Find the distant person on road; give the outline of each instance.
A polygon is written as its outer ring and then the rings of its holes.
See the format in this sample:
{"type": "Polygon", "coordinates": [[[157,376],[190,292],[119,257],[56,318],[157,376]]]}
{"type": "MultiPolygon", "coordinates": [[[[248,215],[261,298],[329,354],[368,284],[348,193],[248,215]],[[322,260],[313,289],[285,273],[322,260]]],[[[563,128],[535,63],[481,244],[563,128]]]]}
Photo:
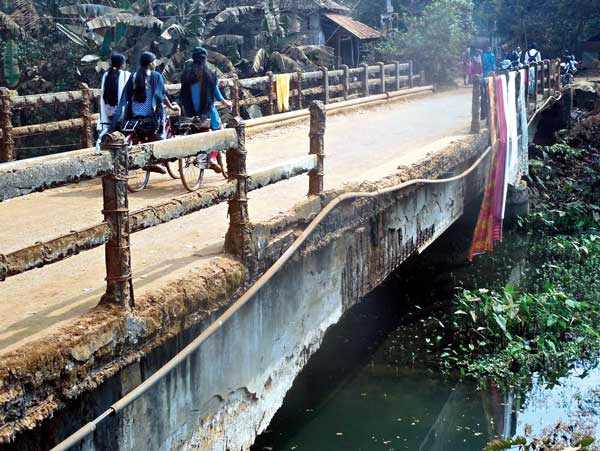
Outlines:
{"type": "Polygon", "coordinates": [[[472,68],[471,49],[467,48],[463,55],[462,61],[463,67],[463,78],[465,86],[471,83],[472,77],[472,68]]]}
{"type": "Polygon", "coordinates": [[[483,77],[488,77],[490,73],[496,70],[496,58],[493,52],[491,47],[488,46],[482,58],[483,73],[483,77]]]}
{"type": "Polygon", "coordinates": [[[534,43],[532,43],[525,57],[525,62],[529,64],[536,63],[542,61],[541,53],[537,49],[537,45],[534,43]]]}
{"type": "Polygon", "coordinates": [[[101,79],[100,96],[100,118],[97,125],[98,138],[96,144],[96,151],[99,151],[99,146],[103,137],[109,130],[113,116],[119,104],[123,90],[130,77],[131,73],[126,70],[126,60],[125,56],[119,53],[113,53],[111,56],[111,67],[103,75],[101,79]]]}
{"type": "Polygon", "coordinates": [[[483,51],[480,49],[476,49],[475,53],[472,57],[472,68],[471,66],[472,78],[476,75],[482,76],[483,74],[483,68],[482,57],[483,51]]]}

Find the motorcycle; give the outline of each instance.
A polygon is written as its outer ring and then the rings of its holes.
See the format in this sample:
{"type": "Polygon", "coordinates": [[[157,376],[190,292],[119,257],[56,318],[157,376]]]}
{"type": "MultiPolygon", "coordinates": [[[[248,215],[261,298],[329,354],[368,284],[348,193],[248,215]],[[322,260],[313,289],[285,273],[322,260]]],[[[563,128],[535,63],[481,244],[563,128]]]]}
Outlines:
{"type": "Polygon", "coordinates": [[[572,84],[575,80],[575,74],[577,70],[571,62],[560,63],[560,82],[561,86],[566,86],[572,84]]]}

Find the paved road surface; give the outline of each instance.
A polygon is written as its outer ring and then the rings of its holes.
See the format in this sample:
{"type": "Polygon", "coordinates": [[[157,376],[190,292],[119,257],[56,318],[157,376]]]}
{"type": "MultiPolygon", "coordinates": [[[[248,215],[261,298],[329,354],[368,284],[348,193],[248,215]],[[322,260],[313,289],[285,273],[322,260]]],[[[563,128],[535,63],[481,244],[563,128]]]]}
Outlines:
{"type": "MultiPolygon", "coordinates": [[[[374,180],[393,172],[398,165],[417,161],[430,151],[467,132],[470,123],[471,93],[469,89],[461,89],[367,110],[329,117],[325,140],[325,189],[331,189],[351,180],[374,180]]],[[[96,305],[105,288],[104,249],[100,247],[58,263],[10,278],[0,284],[0,352],[11,349],[81,314],[96,305]]],[[[165,284],[220,253],[227,226],[226,204],[222,204],[132,235],[132,262],[136,295],[165,284]]],[[[0,203],[0,215],[4,229],[0,243],[0,253],[6,253],[84,226],[101,221],[102,195],[100,182],[96,180],[46,191],[0,203]]],[[[289,159],[307,154],[309,148],[307,124],[270,131],[247,140],[249,172],[289,159]]],[[[252,221],[261,221],[287,210],[306,195],[308,184],[307,176],[299,177],[250,193],[249,211],[252,221]]],[[[131,210],[182,194],[181,183],[153,173],[148,189],[129,196],[131,210]]],[[[219,175],[206,176],[206,183],[220,183],[219,175]]]]}

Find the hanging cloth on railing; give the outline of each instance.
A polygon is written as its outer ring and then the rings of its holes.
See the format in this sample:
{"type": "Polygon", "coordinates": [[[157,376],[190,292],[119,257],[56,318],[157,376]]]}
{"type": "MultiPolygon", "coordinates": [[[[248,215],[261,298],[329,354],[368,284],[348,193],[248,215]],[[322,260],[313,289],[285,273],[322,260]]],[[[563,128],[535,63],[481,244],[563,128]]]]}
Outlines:
{"type": "Polygon", "coordinates": [[[521,139],[520,145],[519,172],[521,176],[526,176],[529,174],[528,153],[529,143],[527,109],[528,103],[526,93],[526,83],[527,71],[523,69],[520,72],[520,79],[519,104],[520,117],[521,139]]]}
{"type": "Polygon", "coordinates": [[[507,153],[507,183],[516,186],[520,183],[521,175],[519,171],[520,145],[518,137],[518,124],[517,101],[516,80],[518,72],[509,72],[507,100],[506,107],[507,129],[508,144],[507,153]]]}
{"type": "Polygon", "coordinates": [[[493,215],[494,219],[493,226],[493,241],[502,241],[502,221],[504,217],[504,209],[508,183],[507,174],[508,132],[507,103],[508,103],[507,80],[505,76],[496,77],[496,91],[498,114],[498,132],[499,136],[498,159],[495,172],[495,189],[493,199],[493,215]]]}
{"type": "Polygon", "coordinates": [[[283,112],[289,110],[289,104],[290,82],[290,74],[276,74],[275,76],[276,92],[278,112],[283,112]]]}
{"type": "Polygon", "coordinates": [[[489,166],[486,184],[482,203],[469,254],[469,260],[472,260],[474,256],[486,252],[493,250],[493,239],[492,235],[493,225],[493,217],[492,213],[493,197],[495,190],[495,177],[499,145],[498,132],[498,115],[496,101],[496,83],[494,77],[489,77],[484,79],[488,96],[488,118],[489,130],[491,141],[491,151],[489,157],[489,166]]]}

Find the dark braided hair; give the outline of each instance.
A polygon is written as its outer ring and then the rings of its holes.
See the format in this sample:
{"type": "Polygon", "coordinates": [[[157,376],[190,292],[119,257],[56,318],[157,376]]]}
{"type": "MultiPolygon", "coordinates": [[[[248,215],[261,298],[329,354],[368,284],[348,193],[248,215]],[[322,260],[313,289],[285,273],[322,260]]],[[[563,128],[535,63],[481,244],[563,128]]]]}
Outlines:
{"type": "Polygon", "coordinates": [[[115,107],[118,103],[118,72],[126,60],[122,54],[118,53],[113,53],[111,56],[111,67],[108,71],[104,83],[104,88],[103,99],[106,104],[115,107]]]}
{"type": "Polygon", "coordinates": [[[144,103],[146,100],[146,80],[147,76],[146,72],[149,65],[151,63],[157,58],[153,53],[149,52],[143,52],[140,57],[140,66],[136,73],[133,85],[133,98],[136,102],[140,103],[144,103]]]}

